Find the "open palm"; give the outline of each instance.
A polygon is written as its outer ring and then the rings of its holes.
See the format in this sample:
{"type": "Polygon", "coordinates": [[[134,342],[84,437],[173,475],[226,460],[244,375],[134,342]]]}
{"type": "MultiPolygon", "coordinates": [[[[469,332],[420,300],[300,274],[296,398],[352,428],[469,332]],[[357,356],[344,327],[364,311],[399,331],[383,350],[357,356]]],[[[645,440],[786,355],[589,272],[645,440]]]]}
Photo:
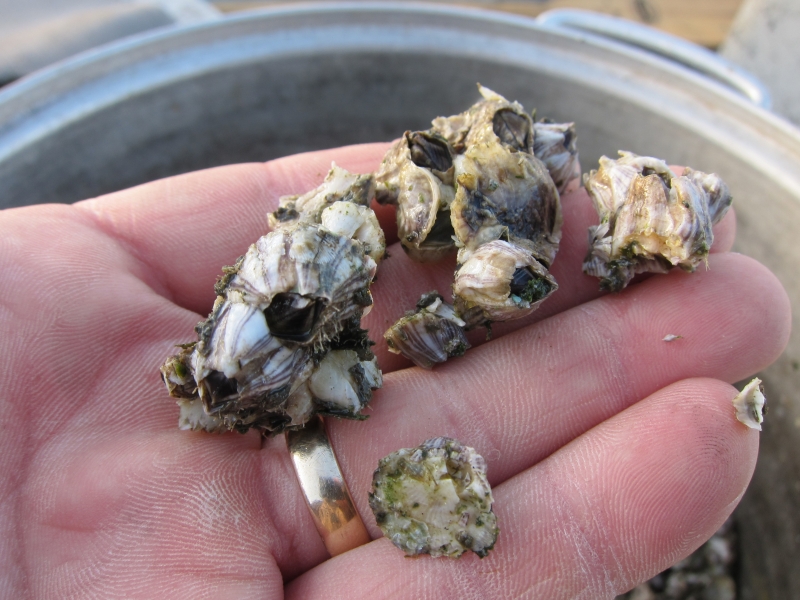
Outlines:
{"type": "MultiPolygon", "coordinates": [[[[194,339],[193,326],[211,310],[215,277],[266,230],[266,212],[275,209],[279,195],[304,192],[321,182],[332,160],[354,172],[374,171],[387,145],[376,144],[291,157],[270,163],[226,167],[160,181],[73,206],[43,206],[2,211],[0,224],[0,596],[11,598],[471,598],[611,598],[688,554],[712,534],[738,503],[754,469],[759,436],[733,419],[731,384],[769,365],[783,349],[789,333],[789,303],[778,281],[754,260],[729,252],[735,229],[732,213],[718,225],[708,270],[651,277],[615,295],[600,295],[597,280],[581,274],[587,227],[597,219],[583,190],[563,197],[564,236],[552,271],[561,288],[531,318],[496,326],[491,343],[476,331],[472,351],[428,373],[387,352],[380,334],[427,290],[449,291],[455,261],[423,266],[410,261],[395,243],[373,286],[375,309],[363,322],[371,331],[386,384],[374,394],[367,422],[328,421],[328,431],[358,508],[375,541],[330,560],[305,505],[281,436],[262,442],[257,433],[216,435],[177,430],[178,407],[168,398],[157,369],[176,344],[194,339]],[[366,502],[373,469],[385,454],[439,435],[457,438],[486,457],[501,534],[488,558],[410,560],[381,536],[366,502]],[[672,342],[661,341],[668,334],[683,336],[672,342]]],[[[378,208],[391,242],[393,215],[378,208]]]]}

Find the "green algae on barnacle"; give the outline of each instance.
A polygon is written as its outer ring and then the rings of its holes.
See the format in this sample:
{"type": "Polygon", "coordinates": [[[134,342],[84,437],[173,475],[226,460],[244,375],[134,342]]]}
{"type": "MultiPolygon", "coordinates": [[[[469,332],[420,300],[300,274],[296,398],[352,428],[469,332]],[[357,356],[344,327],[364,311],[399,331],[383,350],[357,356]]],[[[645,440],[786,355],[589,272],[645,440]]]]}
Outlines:
{"type": "Polygon", "coordinates": [[[675,175],[663,160],[620,151],[620,158],[615,160],[602,156],[599,168],[584,176],[584,184],[599,215],[600,224],[589,228],[589,250],[583,265],[584,272],[600,278],[602,290],[618,291],[624,288],[636,274],[645,272],[665,273],[676,266],[691,273],[706,259],[713,241],[712,225],[720,221],[731,205],[731,197],[725,184],[719,176],[686,168],[681,176],[675,175]]]}
{"type": "Polygon", "coordinates": [[[451,438],[439,437],[428,440],[416,448],[401,449],[382,459],[373,476],[373,486],[369,496],[369,502],[379,526],[387,538],[409,556],[424,554],[457,558],[470,549],[483,559],[494,546],[499,532],[496,515],[492,510],[493,498],[486,474],[486,462],[475,450],[451,438]]]}
{"type": "Polygon", "coordinates": [[[181,352],[169,358],[160,369],[170,395],[179,399],[181,428],[215,431],[256,429],[267,435],[304,425],[314,413],[359,419],[374,390],[382,385],[382,377],[365,330],[360,328],[360,318],[372,308],[371,284],[386,247],[372,210],[362,204],[371,186],[371,177],[352,175],[334,166],[322,186],[292,201],[292,218],[271,218],[277,228],[255,242],[233,267],[227,267],[214,289],[218,295],[210,316],[197,325],[198,341],[181,346],[181,352]]]}

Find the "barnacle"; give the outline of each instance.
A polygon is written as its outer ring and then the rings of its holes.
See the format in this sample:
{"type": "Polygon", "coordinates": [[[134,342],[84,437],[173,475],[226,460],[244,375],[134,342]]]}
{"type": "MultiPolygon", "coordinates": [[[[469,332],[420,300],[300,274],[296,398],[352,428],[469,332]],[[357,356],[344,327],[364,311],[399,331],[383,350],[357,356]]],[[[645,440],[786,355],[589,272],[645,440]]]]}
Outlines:
{"type": "Polygon", "coordinates": [[[378,524],[388,539],[408,555],[429,554],[434,557],[445,556],[457,558],[470,549],[483,559],[494,546],[498,535],[496,515],[492,511],[493,497],[486,475],[486,465],[484,459],[472,449],[451,438],[440,437],[428,440],[418,447],[399,450],[382,459],[373,476],[373,487],[369,497],[369,502],[378,524]]]}
{"type": "Polygon", "coordinates": [[[460,266],[455,275],[453,290],[458,312],[471,326],[480,325],[487,321],[498,321],[525,316],[537,308],[558,287],[554,278],[538,260],[524,248],[502,240],[496,240],[481,246],[460,266]]]}
{"type": "Polygon", "coordinates": [[[453,183],[453,151],[448,142],[434,132],[407,132],[388,152],[375,176],[376,188],[376,199],[380,204],[397,204],[398,235],[404,248],[413,259],[423,262],[437,260],[451,251],[454,245],[449,209],[455,194],[453,183]]]}
{"type": "Polygon", "coordinates": [[[584,176],[584,184],[600,217],[600,224],[589,228],[589,251],[582,269],[588,274],[601,278],[601,288],[613,291],[622,290],[636,274],[644,272],[664,273],[676,266],[691,272],[706,258],[713,241],[712,225],[723,217],[732,202],[725,183],[716,174],[708,174],[686,168],[682,176],[676,176],[662,160],[620,151],[620,159],[614,160],[604,156],[600,160],[600,168],[584,176]]]}
{"type": "Polygon", "coordinates": [[[470,346],[465,334],[465,322],[458,317],[452,305],[445,302],[440,294],[434,291],[422,295],[416,306],[416,310],[410,311],[384,334],[388,347],[391,352],[409,357],[419,366],[430,369],[434,364],[446,361],[448,357],[461,356],[470,346]]]}
{"type": "Polygon", "coordinates": [[[381,377],[366,331],[359,327],[360,319],[372,306],[370,286],[386,246],[372,210],[363,205],[371,187],[370,177],[352,175],[334,166],[324,184],[306,195],[287,201],[269,218],[278,228],[259,239],[233,267],[227,267],[215,288],[218,295],[210,316],[197,325],[198,341],[184,346],[179,354],[169,358],[160,370],[171,395],[179,398],[181,428],[212,431],[257,429],[265,433],[276,433],[288,427],[302,426],[314,412],[356,418],[371,398],[371,390],[381,386],[381,377]]]}
{"type": "MultiPolygon", "coordinates": [[[[461,114],[435,118],[429,131],[408,133],[389,150],[376,177],[378,201],[397,204],[400,239],[412,258],[431,260],[455,247],[459,249],[453,291],[456,317],[465,322],[466,329],[527,315],[559,287],[548,270],[557,253],[561,235],[562,216],[558,186],[565,190],[579,174],[574,124],[535,123],[518,102],[510,102],[488,88],[478,86],[483,99],[461,114]]],[[[385,334],[386,340],[420,366],[427,366],[453,355],[444,351],[441,326],[426,334],[423,323],[431,323],[433,317],[423,310],[412,318],[407,315],[385,334]],[[406,331],[413,343],[401,338],[406,331]]],[[[453,325],[443,325],[456,337],[453,325]]]]}

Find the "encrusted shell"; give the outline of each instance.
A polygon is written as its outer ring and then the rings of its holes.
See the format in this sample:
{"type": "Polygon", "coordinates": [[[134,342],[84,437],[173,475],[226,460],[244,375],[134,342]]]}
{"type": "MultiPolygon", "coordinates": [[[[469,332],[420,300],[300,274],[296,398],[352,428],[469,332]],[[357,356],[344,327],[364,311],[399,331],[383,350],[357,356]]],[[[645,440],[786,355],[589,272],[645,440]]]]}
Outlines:
{"type": "Polygon", "coordinates": [[[466,260],[468,253],[481,244],[504,236],[516,238],[547,265],[553,261],[560,237],[560,201],[554,178],[564,190],[580,175],[574,124],[534,123],[518,102],[511,102],[489,89],[479,85],[483,99],[462,114],[434,119],[430,130],[407,132],[387,153],[376,176],[376,196],[379,202],[397,205],[398,230],[401,243],[412,258],[421,261],[438,260],[456,245],[460,248],[459,262],[466,260]]]}
{"type": "Polygon", "coordinates": [[[422,368],[431,368],[434,364],[444,362],[450,357],[461,356],[470,346],[465,334],[465,322],[458,317],[452,305],[445,302],[440,294],[434,291],[422,295],[415,310],[409,312],[389,329],[384,334],[389,350],[394,353],[404,355],[422,368]]]}
{"type": "Polygon", "coordinates": [[[457,558],[470,549],[483,559],[494,546],[498,535],[496,515],[492,511],[493,497],[486,475],[486,465],[484,459],[472,449],[451,438],[440,437],[428,440],[419,447],[399,450],[382,459],[373,476],[373,487],[369,499],[376,521],[388,539],[408,555],[430,554],[435,557],[445,556],[457,558]]]}
{"type": "Polygon", "coordinates": [[[707,256],[713,240],[712,225],[723,217],[732,201],[724,182],[717,175],[687,169],[681,177],[674,175],[664,161],[621,151],[618,161],[602,156],[599,169],[584,176],[584,183],[600,217],[600,224],[589,229],[590,250],[584,262],[584,272],[601,278],[601,288],[615,291],[622,290],[637,273],[646,272],[663,273],[676,266],[692,272],[707,256]]]}
{"type": "Polygon", "coordinates": [[[471,146],[456,161],[458,190],[451,207],[451,219],[459,246],[458,263],[464,263],[479,246],[492,241],[503,239],[527,250],[547,265],[552,264],[560,243],[562,219],[559,195],[544,165],[532,155],[522,152],[511,152],[498,143],[484,146],[471,146]]]}

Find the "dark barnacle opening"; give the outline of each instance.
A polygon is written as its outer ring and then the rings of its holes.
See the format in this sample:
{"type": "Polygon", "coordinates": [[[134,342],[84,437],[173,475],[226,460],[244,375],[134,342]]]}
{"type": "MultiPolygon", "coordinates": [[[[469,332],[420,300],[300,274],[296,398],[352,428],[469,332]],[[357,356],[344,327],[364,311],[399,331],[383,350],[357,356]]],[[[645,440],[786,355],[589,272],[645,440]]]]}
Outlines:
{"type": "Polygon", "coordinates": [[[451,211],[448,209],[438,211],[432,228],[428,233],[424,241],[420,246],[449,245],[453,245],[453,238],[455,234],[451,219],[451,211]]]}
{"type": "Polygon", "coordinates": [[[264,312],[269,330],[277,338],[301,343],[308,342],[312,337],[314,327],[320,314],[324,308],[326,303],[325,299],[309,299],[295,293],[288,292],[276,294],[264,312]]]}
{"type": "Polygon", "coordinates": [[[531,151],[533,140],[531,122],[526,116],[518,114],[512,110],[505,108],[497,111],[493,118],[493,130],[501,142],[518,151],[529,152],[531,151]]]}
{"type": "Polygon", "coordinates": [[[223,404],[228,398],[235,397],[238,393],[238,388],[236,380],[227,378],[221,371],[212,370],[205,378],[204,382],[211,398],[210,408],[216,406],[223,404]]]}
{"type": "Polygon", "coordinates": [[[431,135],[423,132],[414,132],[406,135],[410,151],[411,159],[417,166],[441,172],[445,172],[452,167],[453,161],[450,151],[446,142],[431,135]]]}
{"type": "MultiPolygon", "coordinates": [[[[368,336],[368,330],[360,328],[360,317],[354,317],[344,323],[340,332],[330,340],[329,348],[325,350],[325,352],[337,350],[352,350],[356,352],[361,361],[371,360],[374,356],[371,347],[375,344],[368,336]]],[[[315,356],[316,360],[322,360],[324,354],[315,356]]]]}
{"type": "Polygon", "coordinates": [[[652,175],[657,175],[662,181],[669,190],[671,187],[671,179],[663,173],[659,172],[654,169],[650,167],[644,167],[642,171],[642,176],[645,177],[652,175]]]}
{"type": "Polygon", "coordinates": [[[569,150],[573,137],[573,130],[569,128],[564,130],[563,141],[563,145],[566,150],[569,150]]]}

